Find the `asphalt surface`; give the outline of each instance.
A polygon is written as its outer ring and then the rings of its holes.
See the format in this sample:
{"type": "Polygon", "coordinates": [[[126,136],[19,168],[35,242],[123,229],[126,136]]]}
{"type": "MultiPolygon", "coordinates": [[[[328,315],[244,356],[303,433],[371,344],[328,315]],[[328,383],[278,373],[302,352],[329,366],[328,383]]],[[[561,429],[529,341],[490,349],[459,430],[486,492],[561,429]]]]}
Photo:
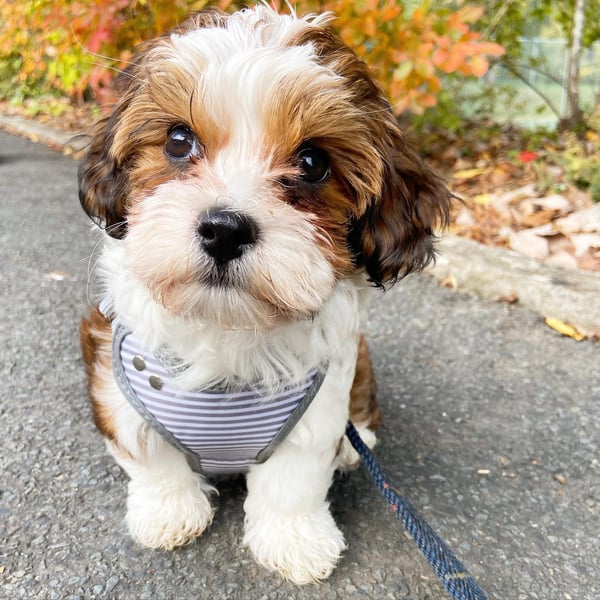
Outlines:
{"type": "MultiPolygon", "coordinates": [[[[0,460],[0,599],[222,599],[397,598],[415,600],[443,600],[447,596],[423,558],[374,489],[362,469],[336,479],[330,493],[332,509],[349,546],[332,577],[322,584],[299,588],[260,568],[241,546],[244,491],[243,478],[220,483],[219,511],[210,530],[194,544],[171,553],[141,549],[130,541],[123,526],[127,478],[105,453],[103,442],[92,425],[78,343],[78,320],[87,308],[88,273],[94,242],[76,196],[76,162],[44,147],[0,132],[0,460]]],[[[493,600],[597,600],[600,596],[600,410],[600,345],[562,337],[545,326],[541,315],[516,306],[484,301],[440,287],[431,276],[412,277],[376,299],[370,311],[369,336],[385,416],[376,453],[394,482],[453,549],[493,600]]]]}

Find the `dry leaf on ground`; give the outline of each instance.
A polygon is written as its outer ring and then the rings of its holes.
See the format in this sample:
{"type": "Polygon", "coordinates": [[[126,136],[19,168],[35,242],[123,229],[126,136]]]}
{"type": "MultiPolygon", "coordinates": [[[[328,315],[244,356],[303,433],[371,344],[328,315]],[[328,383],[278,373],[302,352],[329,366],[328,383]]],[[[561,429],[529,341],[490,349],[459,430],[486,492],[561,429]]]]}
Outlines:
{"type": "Polygon", "coordinates": [[[581,341],[585,339],[585,336],[580,333],[576,328],[558,319],[550,317],[546,317],[545,320],[546,325],[547,325],[562,335],[570,337],[578,341],[581,341]]]}

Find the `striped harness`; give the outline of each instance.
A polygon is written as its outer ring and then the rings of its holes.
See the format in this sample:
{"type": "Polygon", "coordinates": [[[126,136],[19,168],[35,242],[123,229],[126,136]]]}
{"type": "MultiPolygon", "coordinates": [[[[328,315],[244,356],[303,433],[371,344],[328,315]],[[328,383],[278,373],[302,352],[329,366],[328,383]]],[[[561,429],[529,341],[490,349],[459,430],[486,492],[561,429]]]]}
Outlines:
{"type": "Polygon", "coordinates": [[[148,351],[128,329],[113,321],[113,372],[119,388],[129,402],[148,423],[174,446],[185,454],[192,469],[207,475],[233,474],[246,472],[252,464],[265,462],[290,432],[303,415],[318,392],[325,375],[325,369],[312,369],[302,383],[272,391],[256,388],[239,391],[214,389],[183,392],[175,385],[176,373],[181,370],[181,363],[161,350],[154,354],[148,351]]]}

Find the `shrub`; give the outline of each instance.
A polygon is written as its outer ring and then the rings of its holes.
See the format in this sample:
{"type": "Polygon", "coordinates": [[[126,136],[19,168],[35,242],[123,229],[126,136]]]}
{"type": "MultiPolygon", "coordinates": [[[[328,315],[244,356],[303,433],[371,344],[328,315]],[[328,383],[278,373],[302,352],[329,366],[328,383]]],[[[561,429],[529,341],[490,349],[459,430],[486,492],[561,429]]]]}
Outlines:
{"type": "Polygon", "coordinates": [[[324,5],[338,14],[338,26],[343,39],[371,66],[390,97],[398,114],[408,110],[420,114],[427,108],[435,105],[441,88],[440,75],[456,72],[468,76],[484,76],[489,66],[486,55],[496,56],[504,53],[502,47],[496,44],[482,41],[479,34],[468,28],[483,12],[483,8],[472,6],[453,11],[442,6],[435,8],[425,1],[411,13],[406,10],[403,3],[391,0],[352,2],[336,0],[324,5]]]}
{"type": "Polygon", "coordinates": [[[557,157],[557,162],[564,168],[568,178],[580,188],[589,192],[593,201],[600,202],[600,107],[597,107],[588,119],[587,128],[583,139],[579,139],[574,133],[566,133],[566,146],[564,152],[557,157]]]}
{"type": "MultiPolygon", "coordinates": [[[[47,93],[58,93],[79,101],[91,96],[101,100],[119,66],[126,63],[134,46],[144,40],[165,32],[190,12],[204,7],[208,2],[201,0],[30,0],[8,0],[0,5],[0,77],[4,84],[0,85],[0,97],[17,99],[47,93]]],[[[440,74],[456,72],[468,76],[482,76],[488,69],[487,56],[498,56],[504,51],[499,45],[484,41],[470,26],[482,15],[481,7],[463,7],[456,11],[443,7],[431,8],[426,0],[410,14],[398,0],[365,0],[354,2],[331,0],[324,2],[301,0],[297,4],[298,13],[331,10],[337,15],[335,25],[344,39],[373,69],[391,98],[397,114],[410,110],[418,114],[436,104],[436,96],[441,89],[440,74]]],[[[238,3],[222,0],[216,4],[223,9],[237,9],[238,3]]]]}

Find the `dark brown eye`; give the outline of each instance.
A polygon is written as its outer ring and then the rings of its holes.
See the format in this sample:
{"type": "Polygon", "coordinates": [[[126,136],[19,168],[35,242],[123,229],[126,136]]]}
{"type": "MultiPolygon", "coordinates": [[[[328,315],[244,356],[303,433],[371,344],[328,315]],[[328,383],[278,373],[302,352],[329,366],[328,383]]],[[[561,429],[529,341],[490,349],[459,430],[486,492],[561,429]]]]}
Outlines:
{"type": "Polygon", "coordinates": [[[308,183],[315,184],[324,182],[330,176],[330,163],[328,154],[322,149],[315,147],[304,147],[298,152],[299,166],[301,173],[301,178],[308,183]]]}
{"type": "Polygon", "coordinates": [[[201,156],[201,150],[200,144],[196,136],[188,127],[182,126],[177,126],[170,130],[165,145],[165,152],[168,157],[175,160],[185,160],[195,156],[201,156]]]}

